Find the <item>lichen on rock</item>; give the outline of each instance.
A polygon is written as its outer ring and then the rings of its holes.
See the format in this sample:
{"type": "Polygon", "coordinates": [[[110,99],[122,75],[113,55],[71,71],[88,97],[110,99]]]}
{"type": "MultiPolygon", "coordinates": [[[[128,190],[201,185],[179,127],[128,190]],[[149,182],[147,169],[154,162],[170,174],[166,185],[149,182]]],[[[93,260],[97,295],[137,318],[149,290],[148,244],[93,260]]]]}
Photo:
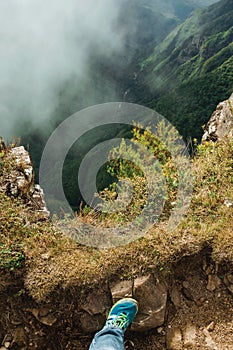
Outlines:
{"type": "Polygon", "coordinates": [[[210,119],[205,128],[205,130],[204,134],[202,138],[202,142],[209,141],[217,141],[222,139],[226,137],[233,137],[233,94],[232,94],[229,99],[218,104],[217,108],[216,109],[213,113],[210,119]]]}
{"type": "Polygon", "coordinates": [[[37,184],[35,184],[34,177],[34,172],[32,162],[28,152],[27,152],[23,146],[16,147],[7,149],[4,142],[1,137],[1,150],[4,151],[8,160],[11,165],[7,171],[4,175],[1,180],[0,187],[0,192],[4,193],[11,197],[20,198],[30,207],[30,209],[36,212],[38,220],[45,220],[49,218],[50,214],[46,206],[44,198],[44,194],[42,188],[37,184]]]}

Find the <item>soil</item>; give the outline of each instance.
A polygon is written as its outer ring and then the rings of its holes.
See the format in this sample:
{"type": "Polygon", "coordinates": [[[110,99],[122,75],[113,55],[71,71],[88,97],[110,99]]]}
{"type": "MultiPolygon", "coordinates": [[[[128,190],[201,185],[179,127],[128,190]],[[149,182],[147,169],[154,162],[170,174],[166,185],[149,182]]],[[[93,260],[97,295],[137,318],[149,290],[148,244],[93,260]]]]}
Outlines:
{"type": "MultiPolygon", "coordinates": [[[[127,330],[125,337],[125,350],[183,350],[187,349],[216,350],[233,350],[233,296],[223,282],[223,276],[229,271],[229,265],[216,266],[213,262],[209,261],[207,256],[202,255],[185,258],[174,265],[168,279],[170,289],[166,322],[163,326],[145,333],[135,333],[127,330]],[[213,286],[208,286],[208,275],[218,276],[213,286]]],[[[83,334],[79,327],[80,305],[84,297],[83,292],[79,290],[59,291],[44,303],[37,303],[28,296],[24,289],[23,282],[23,271],[17,276],[12,274],[2,275],[0,279],[0,339],[1,349],[20,349],[59,350],[63,349],[74,350],[88,350],[93,335],[83,334]]]]}

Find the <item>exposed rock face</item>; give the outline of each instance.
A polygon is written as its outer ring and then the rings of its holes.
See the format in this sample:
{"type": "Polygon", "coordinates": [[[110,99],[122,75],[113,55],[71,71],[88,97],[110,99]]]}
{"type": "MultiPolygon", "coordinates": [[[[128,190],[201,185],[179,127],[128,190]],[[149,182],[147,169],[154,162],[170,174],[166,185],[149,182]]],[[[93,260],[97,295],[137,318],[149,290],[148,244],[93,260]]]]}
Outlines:
{"type": "Polygon", "coordinates": [[[10,150],[9,155],[15,162],[17,167],[9,173],[7,180],[7,193],[16,197],[22,197],[26,198],[26,197],[30,198],[34,191],[34,180],[33,169],[30,158],[28,153],[23,146],[19,146],[21,147],[16,147],[10,150]]]}
{"type": "Polygon", "coordinates": [[[212,115],[210,119],[205,128],[205,132],[202,138],[202,142],[209,141],[209,140],[216,141],[220,140],[226,137],[233,137],[233,93],[228,100],[222,102],[218,105],[216,110],[212,115]]]}
{"type": "Polygon", "coordinates": [[[87,333],[91,333],[96,331],[102,328],[106,320],[106,315],[109,310],[111,306],[111,295],[107,284],[102,284],[97,291],[90,292],[86,298],[86,302],[82,305],[82,309],[85,312],[81,315],[80,320],[82,330],[87,333]]]}
{"type": "Polygon", "coordinates": [[[133,281],[121,281],[111,286],[111,291],[113,302],[125,297],[133,297],[137,300],[139,304],[139,308],[138,313],[136,317],[131,326],[131,330],[136,331],[144,331],[152,329],[160,326],[164,324],[165,318],[167,299],[168,288],[167,288],[166,284],[157,277],[152,274],[137,278],[133,281]]]}
{"type": "Polygon", "coordinates": [[[138,313],[135,319],[132,324],[131,329],[135,331],[144,331],[152,329],[160,326],[164,324],[165,318],[167,299],[167,294],[168,290],[166,284],[158,278],[151,274],[147,276],[138,278],[134,282],[134,291],[133,295],[140,305],[138,313]]]}
{"type": "MultiPolygon", "coordinates": [[[[22,198],[32,209],[37,212],[38,220],[43,220],[48,219],[50,214],[45,204],[43,191],[40,186],[34,183],[34,173],[32,163],[29,154],[22,145],[19,147],[15,147],[8,151],[8,157],[17,165],[12,167],[8,174],[6,174],[1,182],[0,187],[0,192],[3,192],[10,196],[22,198]]],[[[4,149],[4,143],[1,143],[1,149],[4,149]]]]}
{"type": "Polygon", "coordinates": [[[121,299],[121,298],[132,297],[133,287],[133,281],[123,280],[125,281],[120,281],[116,283],[114,283],[111,287],[111,291],[113,303],[114,303],[121,299]]]}
{"type": "Polygon", "coordinates": [[[122,298],[133,296],[138,302],[139,308],[138,312],[131,326],[131,330],[136,331],[146,331],[160,326],[164,324],[167,304],[167,299],[168,289],[166,284],[155,276],[151,274],[149,275],[137,278],[133,282],[132,280],[128,281],[126,280],[117,282],[110,286],[110,293],[107,284],[100,286],[98,290],[90,293],[86,298],[85,302],[82,306],[83,313],[80,318],[81,327],[84,332],[89,333],[95,332],[102,328],[106,320],[106,316],[112,305],[112,304],[122,298]]]}

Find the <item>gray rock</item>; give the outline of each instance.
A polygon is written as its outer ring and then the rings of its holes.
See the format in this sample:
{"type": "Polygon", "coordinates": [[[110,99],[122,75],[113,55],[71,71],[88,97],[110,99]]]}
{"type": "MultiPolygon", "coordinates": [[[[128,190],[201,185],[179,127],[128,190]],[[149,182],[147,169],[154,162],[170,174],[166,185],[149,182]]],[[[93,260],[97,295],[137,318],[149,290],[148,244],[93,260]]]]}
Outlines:
{"type": "Polygon", "coordinates": [[[100,330],[103,326],[106,320],[106,316],[108,312],[112,305],[111,296],[107,283],[101,286],[96,290],[88,294],[86,298],[84,303],[81,308],[85,311],[80,318],[80,322],[82,330],[87,333],[92,333],[100,330]]]}
{"type": "Polygon", "coordinates": [[[222,102],[218,105],[216,110],[212,115],[210,119],[205,128],[205,132],[202,138],[202,142],[209,141],[209,140],[216,141],[220,140],[226,137],[233,137],[233,93],[228,100],[222,102]]]}
{"type": "Polygon", "coordinates": [[[33,179],[34,181],[33,169],[30,157],[28,153],[23,146],[18,147],[10,149],[9,155],[14,161],[16,163],[17,169],[12,171],[9,175],[9,184],[8,189],[10,193],[15,196],[24,197],[31,196],[34,191],[34,184],[33,179]]]}
{"type": "Polygon", "coordinates": [[[112,296],[113,304],[122,298],[128,297],[132,297],[133,283],[133,281],[123,280],[125,281],[120,281],[110,286],[112,296]]]}
{"type": "Polygon", "coordinates": [[[166,307],[167,299],[167,293],[168,291],[165,282],[161,281],[157,278],[156,280],[152,274],[147,276],[138,278],[134,281],[133,295],[135,299],[139,302],[139,310],[137,316],[132,324],[131,329],[135,331],[144,331],[152,329],[160,326],[164,324],[165,318],[166,307]]]}
{"type": "Polygon", "coordinates": [[[45,220],[49,218],[50,214],[46,206],[43,189],[37,184],[35,184],[34,191],[32,194],[31,198],[30,203],[29,203],[32,208],[37,211],[39,220],[45,220]]]}
{"type": "Polygon", "coordinates": [[[89,313],[85,312],[81,315],[80,320],[81,328],[83,332],[88,333],[94,333],[101,329],[104,325],[106,320],[106,317],[107,316],[98,314],[99,315],[91,316],[89,313]]]}
{"type": "Polygon", "coordinates": [[[91,315],[101,314],[105,314],[110,309],[112,305],[110,292],[107,283],[100,286],[99,287],[99,288],[94,290],[93,292],[89,293],[84,304],[83,304],[81,308],[85,311],[91,315]]]}
{"type": "Polygon", "coordinates": [[[23,199],[34,212],[39,215],[36,216],[38,220],[45,220],[49,218],[50,214],[47,208],[45,203],[43,191],[39,185],[35,185],[34,180],[34,173],[32,163],[29,154],[23,146],[13,148],[9,151],[7,156],[14,162],[16,166],[7,174],[5,174],[3,179],[1,179],[0,192],[3,192],[10,196],[18,197],[23,199]]]}

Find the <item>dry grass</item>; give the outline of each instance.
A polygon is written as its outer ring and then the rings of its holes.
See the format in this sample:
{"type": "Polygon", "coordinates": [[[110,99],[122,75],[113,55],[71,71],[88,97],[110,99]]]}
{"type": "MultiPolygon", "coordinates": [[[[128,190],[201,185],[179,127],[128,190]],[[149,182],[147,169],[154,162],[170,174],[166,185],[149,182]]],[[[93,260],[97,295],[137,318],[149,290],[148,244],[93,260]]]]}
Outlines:
{"type": "MultiPolygon", "coordinates": [[[[213,256],[218,262],[225,261],[233,262],[233,231],[232,227],[233,211],[233,153],[233,139],[216,144],[210,143],[199,147],[198,154],[193,161],[193,166],[196,178],[192,202],[186,217],[176,230],[168,234],[166,230],[166,222],[161,223],[152,229],[145,237],[121,247],[102,250],[79,245],[56,230],[51,222],[36,222],[34,215],[20,200],[12,199],[0,192],[1,211],[0,226],[0,257],[4,248],[14,252],[20,252],[25,258],[25,286],[33,297],[39,300],[46,298],[51,293],[59,288],[69,288],[75,286],[92,286],[107,278],[111,280],[117,277],[124,278],[130,278],[149,272],[157,270],[168,270],[170,264],[184,256],[197,253],[205,246],[212,247],[213,256]]],[[[0,274],[6,267],[0,259],[0,274]]],[[[7,159],[2,157],[2,170],[7,159]]],[[[18,267],[13,263],[13,269],[18,267]]]]}

